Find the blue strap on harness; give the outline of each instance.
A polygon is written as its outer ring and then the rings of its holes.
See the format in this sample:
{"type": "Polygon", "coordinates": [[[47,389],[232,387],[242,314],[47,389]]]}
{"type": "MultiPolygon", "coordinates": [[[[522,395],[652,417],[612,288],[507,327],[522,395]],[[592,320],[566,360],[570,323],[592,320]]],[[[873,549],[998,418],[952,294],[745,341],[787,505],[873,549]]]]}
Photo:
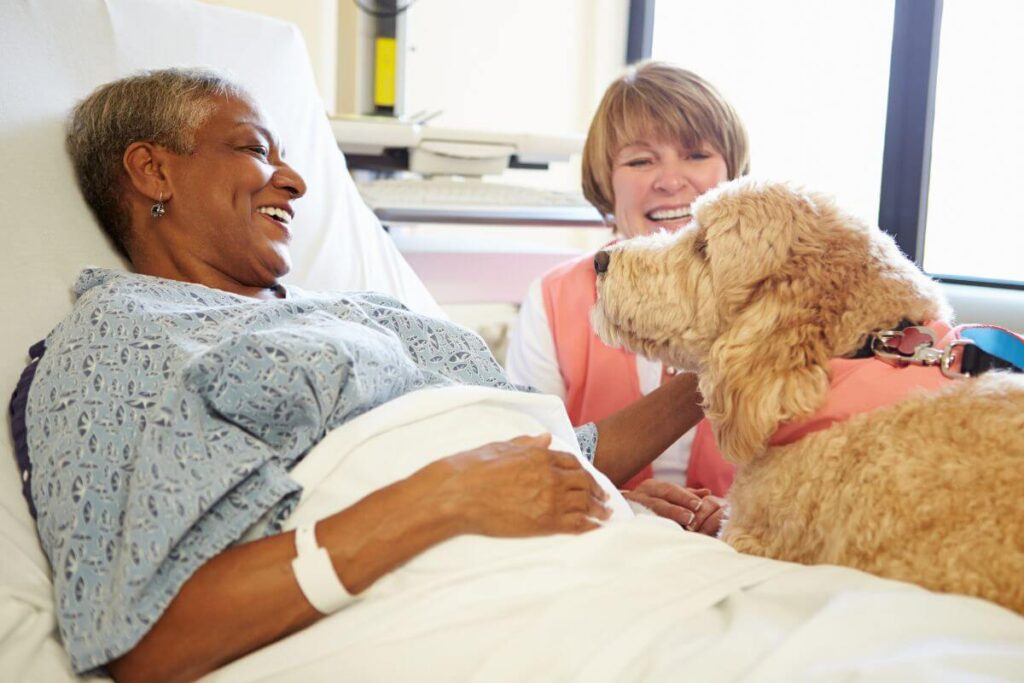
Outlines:
{"type": "Polygon", "coordinates": [[[1024,372],[1024,342],[1014,334],[1001,328],[979,326],[965,328],[960,331],[960,337],[969,340],[974,343],[964,347],[961,371],[973,376],[990,369],[1006,369],[1016,372],[1024,372]]]}

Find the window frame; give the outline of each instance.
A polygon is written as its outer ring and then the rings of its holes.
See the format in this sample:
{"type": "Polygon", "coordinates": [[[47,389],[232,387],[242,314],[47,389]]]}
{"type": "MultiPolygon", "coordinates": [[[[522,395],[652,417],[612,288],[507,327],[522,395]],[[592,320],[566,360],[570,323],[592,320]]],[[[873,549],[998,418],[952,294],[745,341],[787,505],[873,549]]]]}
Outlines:
{"type": "Polygon", "coordinates": [[[943,0],[896,0],[894,19],[878,222],[879,226],[894,237],[901,250],[921,268],[923,259],[928,197],[939,39],[943,0]]]}
{"type": "Polygon", "coordinates": [[[630,65],[643,60],[651,58],[653,42],[653,26],[655,10],[655,0],[630,0],[627,32],[626,65],[630,65]]]}

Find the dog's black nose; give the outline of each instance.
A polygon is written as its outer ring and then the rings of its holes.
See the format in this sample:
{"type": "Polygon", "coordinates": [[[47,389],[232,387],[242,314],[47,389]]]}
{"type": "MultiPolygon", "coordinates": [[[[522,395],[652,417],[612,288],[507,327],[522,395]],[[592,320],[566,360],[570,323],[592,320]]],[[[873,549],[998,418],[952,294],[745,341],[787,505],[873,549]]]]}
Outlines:
{"type": "Polygon", "coordinates": [[[598,274],[605,273],[608,269],[610,259],[610,255],[604,251],[598,251],[594,258],[594,266],[595,270],[598,274]]]}

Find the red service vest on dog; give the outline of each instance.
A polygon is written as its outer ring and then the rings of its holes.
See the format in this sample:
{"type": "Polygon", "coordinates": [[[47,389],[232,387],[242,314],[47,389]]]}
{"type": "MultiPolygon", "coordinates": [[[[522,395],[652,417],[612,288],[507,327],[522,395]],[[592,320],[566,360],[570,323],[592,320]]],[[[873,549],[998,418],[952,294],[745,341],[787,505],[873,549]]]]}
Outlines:
{"type": "MultiPolygon", "coordinates": [[[[829,361],[830,384],[823,405],[811,416],[780,425],[769,441],[769,446],[788,445],[811,433],[825,429],[856,415],[894,404],[916,391],[935,391],[956,380],[945,376],[938,367],[909,364],[901,366],[892,365],[878,358],[862,358],[858,359],[834,358],[829,361]]],[[[704,420],[699,426],[693,447],[688,474],[688,485],[695,486],[690,480],[691,475],[714,492],[716,484],[728,488],[734,473],[732,466],[721,459],[709,424],[704,420]]],[[[960,337],[967,328],[987,326],[963,325],[953,328],[943,322],[931,322],[926,325],[933,331],[936,341],[935,348],[942,349],[960,337]]]]}
{"type": "MultiPolygon", "coordinates": [[[[602,342],[590,325],[589,314],[597,299],[593,254],[587,254],[555,268],[542,278],[542,294],[548,322],[554,342],[558,364],[566,387],[566,409],[573,426],[599,421],[642,398],[637,372],[636,355],[620,348],[611,348],[602,342]]],[[[687,485],[697,488],[706,487],[715,495],[723,496],[732,482],[734,467],[723,461],[717,450],[710,427],[705,418],[698,426],[687,471],[687,485]]],[[[652,468],[649,464],[623,487],[630,489],[652,476],[652,468]]]]}
{"type": "MultiPolygon", "coordinates": [[[[937,367],[916,365],[898,367],[876,358],[847,359],[835,358],[830,361],[830,383],[825,402],[817,412],[809,417],[781,425],[769,441],[770,446],[788,445],[810,433],[826,429],[855,415],[896,403],[915,390],[935,391],[953,380],[943,375],[937,367]]],[[[954,331],[945,322],[931,322],[926,325],[935,333],[936,347],[941,348],[957,337],[958,327],[954,331]]]]}

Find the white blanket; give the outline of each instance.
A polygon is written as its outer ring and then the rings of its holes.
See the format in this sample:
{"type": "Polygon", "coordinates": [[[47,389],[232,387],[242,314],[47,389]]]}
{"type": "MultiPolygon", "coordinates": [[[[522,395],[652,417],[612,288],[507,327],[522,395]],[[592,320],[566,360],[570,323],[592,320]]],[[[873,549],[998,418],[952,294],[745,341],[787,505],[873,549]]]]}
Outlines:
{"type": "MultiPolygon", "coordinates": [[[[615,514],[602,529],[583,535],[510,540],[465,536],[438,545],[377,582],[358,603],[278,643],[254,653],[209,676],[208,681],[413,680],[463,681],[578,680],[781,680],[835,680],[865,675],[882,680],[989,675],[1024,681],[1024,619],[994,605],[967,597],[934,595],[919,588],[836,567],[806,567],[737,554],[718,540],[684,532],[669,522],[648,516],[635,517],[605,477],[595,474],[612,495],[615,514]]],[[[289,525],[324,516],[442,456],[495,440],[550,430],[559,449],[578,452],[558,399],[477,388],[426,389],[385,405],[331,433],[292,473],[306,489],[289,525]]]]}

